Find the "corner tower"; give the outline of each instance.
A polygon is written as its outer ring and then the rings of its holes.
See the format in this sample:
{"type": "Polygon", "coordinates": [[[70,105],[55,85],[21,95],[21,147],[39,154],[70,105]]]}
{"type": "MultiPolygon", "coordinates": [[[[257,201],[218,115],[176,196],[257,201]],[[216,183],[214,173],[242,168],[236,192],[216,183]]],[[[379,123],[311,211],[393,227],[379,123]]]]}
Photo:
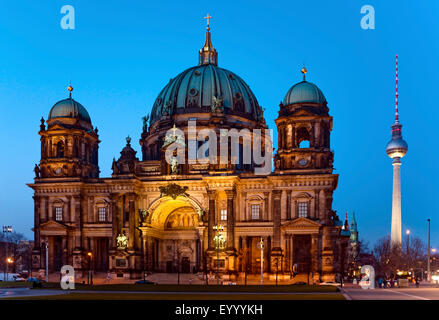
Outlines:
{"type": "Polygon", "coordinates": [[[306,81],[307,68],[302,68],[303,80],[290,88],[280,106],[279,117],[275,120],[278,131],[278,151],[275,157],[275,172],[280,174],[297,172],[298,173],[332,173],[333,165],[333,153],[330,149],[330,132],[332,129],[332,118],[328,112],[327,102],[321,90],[314,84],[306,81]]]}
{"type": "Polygon", "coordinates": [[[36,178],[66,178],[70,177],[83,178],[98,178],[99,174],[98,161],[98,147],[99,141],[97,128],[93,129],[90,117],[86,109],[78,102],[72,98],[73,86],[68,86],[69,97],[56,103],[51,109],[47,121],[47,128],[46,129],[44,117],[41,120],[39,135],[41,136],[41,157],[40,164],[35,166],[35,172],[36,178]]]}
{"type": "Polygon", "coordinates": [[[400,176],[401,158],[408,152],[408,146],[402,137],[402,126],[399,122],[398,103],[398,55],[396,55],[396,76],[395,83],[396,87],[395,100],[395,122],[391,127],[392,139],[387,145],[386,152],[389,157],[393,159],[392,163],[393,167],[393,184],[392,207],[391,234],[391,243],[394,244],[401,245],[402,241],[401,228],[401,183],[400,176]]]}

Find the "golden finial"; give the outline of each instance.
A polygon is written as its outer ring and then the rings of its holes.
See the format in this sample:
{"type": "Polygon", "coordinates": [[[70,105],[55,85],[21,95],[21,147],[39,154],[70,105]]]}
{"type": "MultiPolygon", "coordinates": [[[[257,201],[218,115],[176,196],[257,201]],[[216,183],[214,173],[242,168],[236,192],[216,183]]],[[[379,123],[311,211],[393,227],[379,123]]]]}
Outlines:
{"type": "Polygon", "coordinates": [[[217,53],[213,46],[211,41],[210,26],[210,19],[213,17],[208,14],[207,15],[207,16],[203,18],[207,20],[206,37],[204,46],[199,50],[199,65],[212,64],[217,65],[217,53]]]}
{"type": "Polygon", "coordinates": [[[211,16],[207,13],[207,16],[203,18],[207,20],[207,31],[210,31],[210,19],[213,17],[211,16]]]}
{"type": "Polygon", "coordinates": [[[73,89],[72,85],[70,84],[67,89],[68,89],[69,93],[69,97],[71,98],[72,93],[73,89]]]}
{"type": "Polygon", "coordinates": [[[303,79],[305,82],[306,77],[305,79],[307,71],[307,70],[305,66],[303,66],[303,69],[302,67],[301,71],[303,75],[303,79]]]}

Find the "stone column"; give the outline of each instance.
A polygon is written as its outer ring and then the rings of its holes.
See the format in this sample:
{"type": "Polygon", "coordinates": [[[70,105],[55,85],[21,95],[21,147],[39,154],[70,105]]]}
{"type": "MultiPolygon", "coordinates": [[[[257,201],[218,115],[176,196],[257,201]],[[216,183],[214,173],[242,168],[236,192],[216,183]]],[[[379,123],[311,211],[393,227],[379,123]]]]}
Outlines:
{"type": "Polygon", "coordinates": [[[310,142],[309,140],[310,146],[311,148],[315,147],[315,134],[314,130],[315,122],[314,120],[311,124],[310,137],[310,142]]]}
{"type": "Polygon", "coordinates": [[[289,258],[290,254],[290,246],[289,239],[290,235],[286,233],[284,235],[284,250],[285,254],[284,263],[285,267],[283,268],[287,271],[289,271],[289,266],[290,262],[289,258]]]}
{"type": "Polygon", "coordinates": [[[62,261],[63,265],[69,264],[68,263],[68,255],[67,240],[67,236],[63,236],[62,239],[62,261]]]}
{"type": "Polygon", "coordinates": [[[136,218],[135,205],[136,195],[131,193],[128,197],[129,215],[129,224],[128,245],[128,249],[130,250],[134,250],[135,248],[135,236],[136,218]]]}
{"type": "Polygon", "coordinates": [[[326,197],[324,189],[322,189],[320,190],[319,199],[319,217],[320,223],[325,223],[326,221],[327,212],[326,207],[326,197]]]}
{"type": "Polygon", "coordinates": [[[268,220],[269,216],[269,210],[270,212],[269,203],[269,192],[264,192],[264,212],[261,212],[261,216],[262,220],[268,220]]]}
{"type": "Polygon", "coordinates": [[[40,202],[41,198],[38,196],[33,196],[34,202],[34,247],[39,247],[40,239],[40,233],[39,229],[40,221],[40,202]]]}
{"type": "Polygon", "coordinates": [[[48,207],[47,214],[47,221],[52,220],[54,220],[53,213],[53,208],[52,201],[49,197],[47,203],[48,204],[47,207],[48,207]]]}
{"type": "Polygon", "coordinates": [[[48,211],[47,213],[48,207],[48,198],[44,196],[40,197],[40,222],[46,222],[48,219],[48,211]]]}
{"type": "Polygon", "coordinates": [[[291,190],[287,190],[287,194],[286,207],[286,219],[289,220],[292,218],[291,209],[291,195],[292,191],[291,190]]]}
{"type": "Polygon", "coordinates": [[[273,199],[272,203],[273,221],[274,228],[273,233],[273,248],[280,248],[280,239],[281,233],[280,235],[281,217],[281,191],[277,190],[274,190],[272,194],[273,199]]]}
{"type": "Polygon", "coordinates": [[[269,221],[273,220],[273,214],[274,216],[273,207],[273,199],[272,192],[270,192],[268,198],[268,204],[269,202],[268,209],[269,207],[267,218],[265,218],[269,221]]]}
{"type": "Polygon", "coordinates": [[[215,209],[216,195],[216,191],[214,190],[210,190],[208,191],[209,201],[209,206],[208,227],[208,247],[211,251],[212,250],[214,249],[213,240],[214,236],[214,232],[213,228],[215,221],[215,213],[216,207],[215,209]]]}
{"type": "Polygon", "coordinates": [[[296,200],[292,198],[291,205],[291,213],[292,219],[294,219],[298,217],[297,206],[297,200],[296,200]]]}
{"type": "Polygon", "coordinates": [[[314,200],[315,206],[315,217],[318,221],[320,218],[320,210],[319,206],[320,204],[320,200],[319,196],[320,194],[320,190],[318,189],[314,191],[314,196],[315,196],[314,200]]]}
{"type": "Polygon", "coordinates": [[[117,195],[113,195],[112,198],[111,202],[112,210],[112,244],[111,246],[113,249],[117,247],[117,240],[116,238],[121,231],[120,232],[121,213],[122,207],[121,203],[121,199],[122,198],[117,195]]]}
{"type": "Polygon", "coordinates": [[[297,148],[296,141],[296,127],[293,123],[292,130],[292,148],[297,148]]]}
{"type": "Polygon", "coordinates": [[[317,234],[312,234],[311,237],[311,270],[314,274],[318,272],[318,249],[319,235],[317,234]]]}
{"type": "Polygon", "coordinates": [[[317,218],[318,218],[317,213],[315,209],[315,203],[316,199],[314,198],[309,201],[310,203],[310,216],[312,219],[317,218]]]}
{"type": "Polygon", "coordinates": [[[72,224],[75,220],[75,207],[74,198],[72,196],[68,196],[68,206],[69,210],[70,211],[66,212],[66,216],[70,217],[69,218],[69,222],[72,222],[72,224]]]}
{"type": "Polygon", "coordinates": [[[242,221],[246,221],[248,220],[246,206],[246,198],[247,194],[246,192],[242,192],[240,196],[241,211],[240,209],[241,222],[242,221]]]}
{"type": "Polygon", "coordinates": [[[278,266],[280,271],[282,254],[281,241],[281,229],[280,231],[281,223],[281,191],[275,189],[272,193],[272,201],[273,223],[273,240],[271,244],[271,249],[269,265],[270,263],[270,270],[277,270],[278,266]]]}
{"type": "Polygon", "coordinates": [[[332,194],[333,193],[330,192],[326,193],[326,199],[325,197],[326,203],[326,224],[329,224],[330,220],[330,218],[329,214],[331,210],[332,206],[332,200],[333,202],[332,194]]]}
{"type": "Polygon", "coordinates": [[[227,246],[228,250],[235,250],[234,232],[235,218],[235,197],[236,195],[235,190],[229,190],[231,191],[226,191],[227,197],[227,246]]]}
{"type": "Polygon", "coordinates": [[[286,190],[282,190],[281,193],[281,221],[286,220],[287,216],[286,203],[287,205],[287,195],[286,190]]]}
{"type": "Polygon", "coordinates": [[[290,266],[290,270],[293,270],[294,262],[294,235],[292,235],[294,234],[290,235],[290,262],[291,260],[290,266]]]}
{"type": "Polygon", "coordinates": [[[75,229],[74,242],[74,248],[79,250],[82,246],[82,238],[81,233],[82,229],[82,225],[81,204],[81,198],[79,195],[75,195],[74,197],[73,195],[74,207],[74,225],[75,229]]]}

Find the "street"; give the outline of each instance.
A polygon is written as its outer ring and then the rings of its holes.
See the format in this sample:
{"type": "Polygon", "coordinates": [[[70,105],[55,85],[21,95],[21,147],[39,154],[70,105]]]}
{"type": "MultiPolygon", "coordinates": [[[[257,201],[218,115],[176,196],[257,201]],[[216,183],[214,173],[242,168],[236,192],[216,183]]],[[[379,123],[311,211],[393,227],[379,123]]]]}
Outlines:
{"type": "Polygon", "coordinates": [[[59,290],[38,289],[22,288],[2,288],[4,289],[0,289],[0,299],[5,298],[16,298],[23,297],[21,298],[30,297],[41,296],[56,295],[69,293],[67,291],[59,290]]]}
{"type": "Polygon", "coordinates": [[[439,287],[433,286],[426,284],[421,285],[419,288],[414,287],[402,288],[389,288],[383,289],[379,288],[366,290],[361,288],[359,285],[345,284],[343,290],[347,297],[353,300],[439,300],[439,287]]]}

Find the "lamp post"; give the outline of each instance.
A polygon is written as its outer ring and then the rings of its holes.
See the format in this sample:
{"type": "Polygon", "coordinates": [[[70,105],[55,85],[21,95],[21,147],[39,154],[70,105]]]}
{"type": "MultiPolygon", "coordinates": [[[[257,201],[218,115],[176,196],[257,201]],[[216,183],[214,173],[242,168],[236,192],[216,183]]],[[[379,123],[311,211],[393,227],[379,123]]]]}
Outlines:
{"type": "Polygon", "coordinates": [[[223,239],[222,235],[219,232],[224,230],[224,226],[220,225],[217,225],[212,228],[217,232],[217,234],[215,238],[216,247],[217,255],[216,263],[217,265],[217,285],[219,285],[219,255],[220,245],[223,239]]]}
{"type": "Polygon", "coordinates": [[[260,260],[261,264],[260,267],[260,278],[261,286],[263,283],[263,259],[264,243],[264,239],[265,238],[261,237],[260,244],[260,260]]]}
{"type": "Polygon", "coordinates": [[[406,231],[407,239],[406,249],[407,251],[407,268],[409,272],[410,266],[410,255],[409,244],[409,240],[410,230],[407,229],[406,231]]]}
{"type": "MultiPolygon", "coordinates": [[[[6,261],[7,263],[7,269],[10,263],[11,265],[13,263],[13,259],[10,257],[8,257],[6,261]]],[[[7,272],[7,277],[6,281],[8,281],[8,274],[7,272]]]]}
{"type": "Polygon", "coordinates": [[[46,236],[45,245],[45,255],[46,261],[45,265],[46,273],[46,283],[50,282],[49,281],[49,251],[48,253],[49,247],[49,241],[47,237],[46,236]]]}
{"type": "Polygon", "coordinates": [[[87,254],[89,259],[89,266],[88,279],[88,283],[89,285],[93,285],[93,281],[91,269],[92,259],[92,252],[88,252],[87,254]]]}
{"type": "MultiPolygon", "coordinates": [[[[12,233],[12,226],[3,226],[3,233],[5,241],[5,258],[8,259],[8,234],[12,233]]],[[[5,273],[5,281],[8,281],[8,264],[9,264],[8,260],[6,260],[5,273]]]]}
{"type": "Polygon", "coordinates": [[[143,237],[143,233],[141,229],[138,226],[137,228],[140,233],[141,248],[142,258],[142,265],[143,279],[144,283],[146,279],[145,272],[145,249],[143,237]]]}
{"type": "Polygon", "coordinates": [[[427,273],[427,281],[430,282],[431,282],[431,278],[430,261],[430,250],[431,252],[430,243],[430,219],[427,219],[428,225],[428,250],[427,273]]]}

